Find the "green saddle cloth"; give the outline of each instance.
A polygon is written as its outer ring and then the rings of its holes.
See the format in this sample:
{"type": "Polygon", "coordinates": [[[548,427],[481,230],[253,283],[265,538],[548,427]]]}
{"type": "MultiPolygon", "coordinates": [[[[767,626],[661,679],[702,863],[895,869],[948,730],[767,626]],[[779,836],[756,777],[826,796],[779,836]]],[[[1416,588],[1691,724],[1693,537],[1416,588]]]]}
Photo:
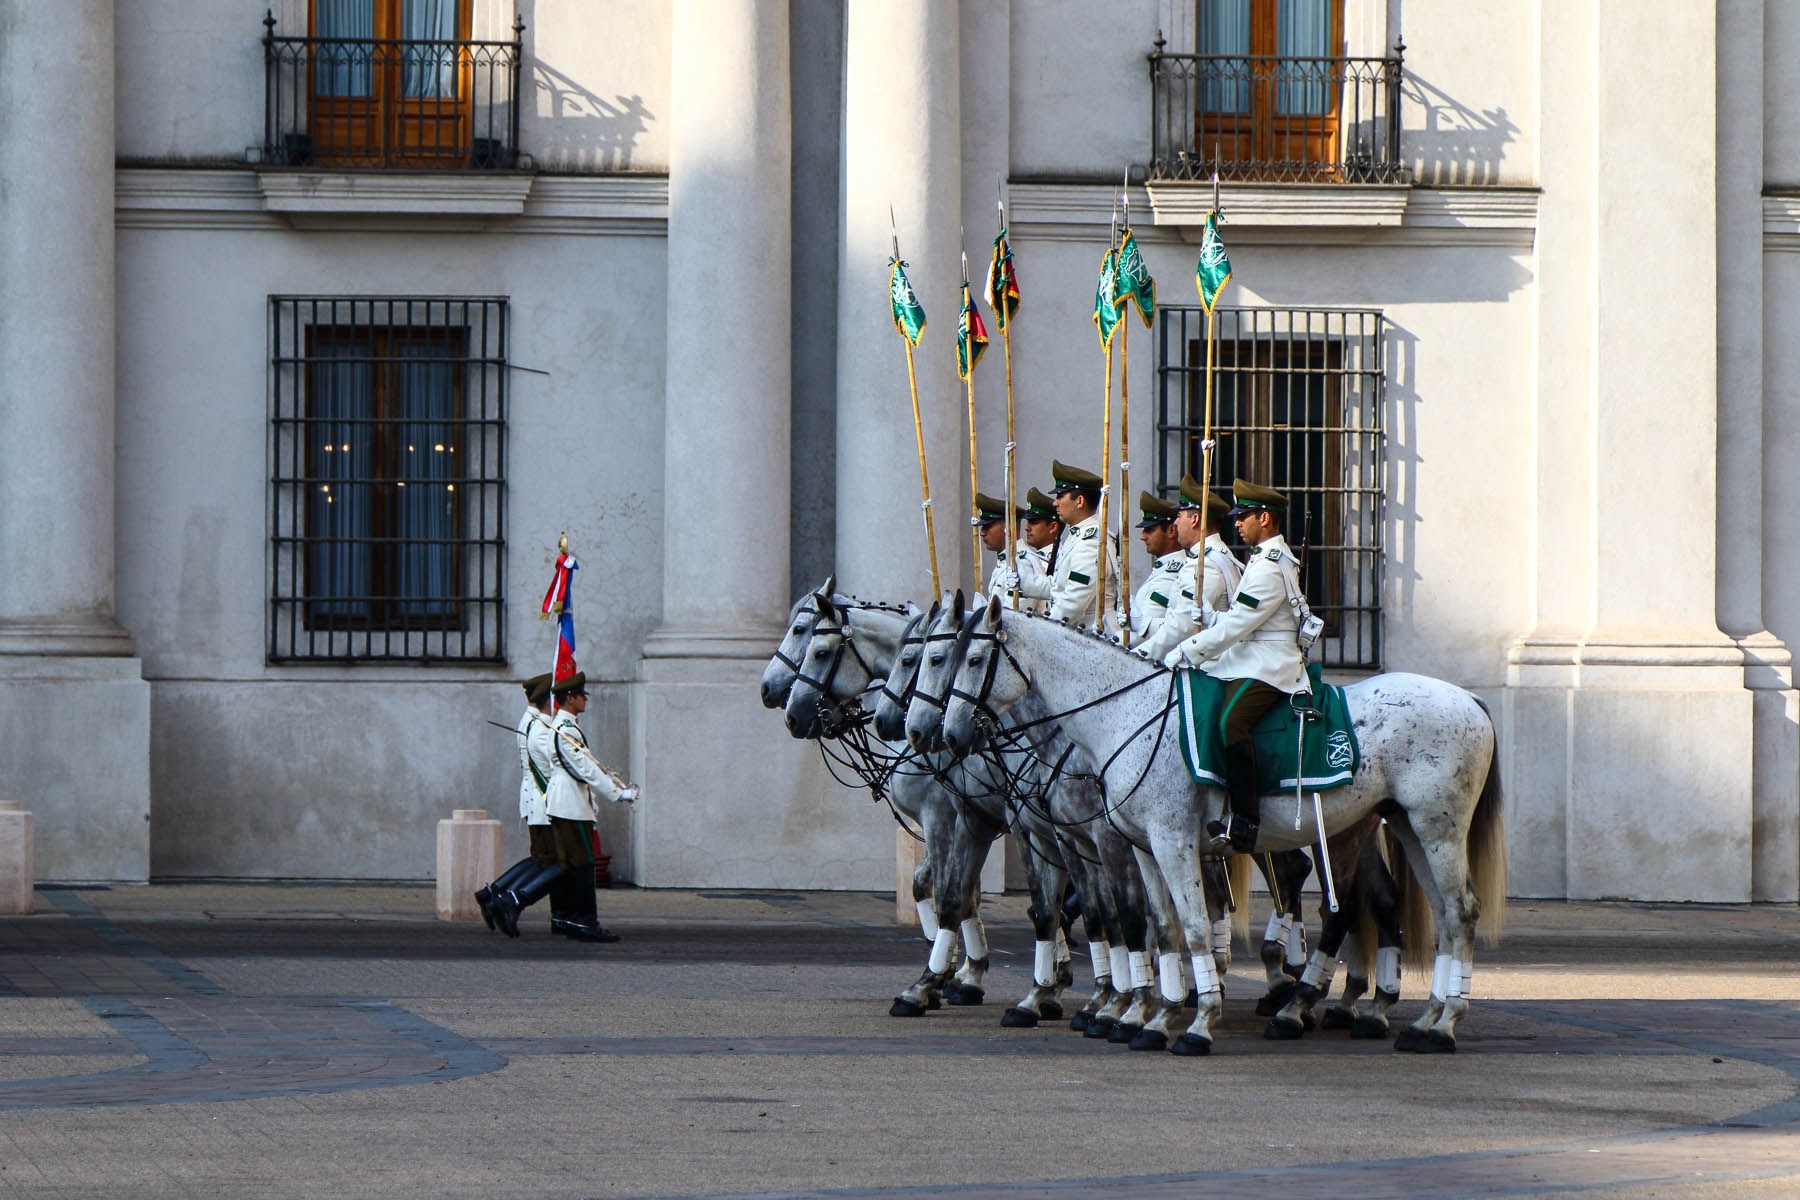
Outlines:
{"type": "MultiPolygon", "coordinates": [[[[1319,792],[1350,783],[1360,763],[1360,750],[1342,688],[1324,684],[1320,664],[1308,664],[1313,716],[1306,721],[1302,763],[1296,713],[1291,703],[1278,704],[1260,719],[1252,732],[1262,793],[1293,792],[1298,786],[1319,792]]],[[[1226,783],[1223,726],[1226,705],[1239,683],[1218,680],[1199,670],[1182,670],[1177,683],[1182,754],[1194,781],[1221,787],[1226,783]]]]}

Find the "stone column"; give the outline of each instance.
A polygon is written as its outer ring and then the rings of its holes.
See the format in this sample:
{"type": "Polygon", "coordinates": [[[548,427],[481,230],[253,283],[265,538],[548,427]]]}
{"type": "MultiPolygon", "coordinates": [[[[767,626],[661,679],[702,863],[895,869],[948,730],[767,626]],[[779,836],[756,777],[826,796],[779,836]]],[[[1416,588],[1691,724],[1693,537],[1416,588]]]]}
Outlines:
{"type": "Polygon", "coordinates": [[[676,0],[669,111],[670,177],[665,405],[663,625],[647,642],[632,705],[632,771],[644,794],[631,815],[632,875],[647,886],[869,886],[840,874],[855,856],[833,842],[841,797],[827,802],[811,748],[790,740],[778,716],[760,708],[757,680],[776,644],[789,603],[791,212],[790,28],[787,0],[676,0]]]}
{"type": "Polygon", "coordinates": [[[1720,312],[1716,37],[1714,4],[1698,3],[1649,23],[1626,0],[1583,0],[1572,14],[1565,4],[1546,5],[1543,24],[1542,183],[1538,253],[1540,322],[1537,463],[1537,626],[1510,649],[1507,707],[1515,891],[1582,898],[1746,900],[1750,881],[1753,709],[1743,646],[1720,629],[1717,605],[1719,368],[1713,336],[1720,312]],[[1679,279],[1681,320],[1693,335],[1669,342],[1667,327],[1643,319],[1642,296],[1679,279]],[[1674,177],[1652,164],[1682,162],[1674,177]]]}
{"type": "Polygon", "coordinates": [[[929,566],[920,513],[921,493],[903,344],[893,327],[887,295],[891,205],[896,216],[902,254],[930,324],[914,357],[934,500],[940,573],[946,589],[967,581],[967,453],[962,390],[955,371],[954,338],[959,306],[962,134],[960,112],[958,0],[860,0],[847,11],[845,118],[845,201],[838,296],[837,575],[840,587],[873,598],[929,602],[929,566]]]}
{"type": "Polygon", "coordinates": [[[7,763],[6,787],[40,814],[38,870],[48,878],[144,879],[148,872],[148,693],[132,640],[114,618],[114,8],[112,0],[0,0],[0,171],[0,283],[7,315],[0,328],[0,551],[0,760],[7,763]]]}

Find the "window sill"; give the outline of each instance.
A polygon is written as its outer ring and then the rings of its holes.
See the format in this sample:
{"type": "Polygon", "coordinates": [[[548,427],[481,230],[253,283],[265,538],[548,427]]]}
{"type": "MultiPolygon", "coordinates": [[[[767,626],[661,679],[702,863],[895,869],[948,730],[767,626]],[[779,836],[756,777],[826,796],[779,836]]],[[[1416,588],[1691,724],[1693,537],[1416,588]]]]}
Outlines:
{"type": "Polygon", "coordinates": [[[348,214],[379,215],[517,216],[524,213],[534,176],[526,172],[495,173],[458,171],[428,172],[354,172],[310,169],[306,170],[258,170],[257,178],[265,210],[295,216],[348,214]]]}
{"type": "MultiPolygon", "coordinates": [[[[1221,199],[1231,216],[1231,224],[1238,227],[1260,226],[1393,227],[1402,226],[1412,188],[1405,184],[1239,184],[1221,185],[1221,199]]],[[[1157,226],[1202,228],[1213,199],[1211,182],[1153,182],[1145,184],[1157,226]]]]}

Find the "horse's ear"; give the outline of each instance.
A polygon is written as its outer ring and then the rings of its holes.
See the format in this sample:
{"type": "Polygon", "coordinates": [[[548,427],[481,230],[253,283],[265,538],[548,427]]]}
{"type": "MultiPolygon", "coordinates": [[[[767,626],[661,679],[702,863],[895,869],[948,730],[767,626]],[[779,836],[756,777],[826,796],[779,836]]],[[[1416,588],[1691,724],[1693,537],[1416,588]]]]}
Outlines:
{"type": "Polygon", "coordinates": [[[988,622],[998,624],[1000,620],[1000,615],[1003,609],[1002,596],[996,595],[989,600],[986,615],[988,622]]]}
{"type": "Polygon", "coordinates": [[[927,620],[928,624],[935,624],[942,608],[942,604],[941,600],[934,600],[927,614],[927,620]]]}
{"type": "Polygon", "coordinates": [[[958,586],[954,598],[955,610],[959,615],[967,611],[967,607],[964,590],[958,586]]]}
{"type": "Polygon", "coordinates": [[[830,598],[830,592],[828,588],[826,591],[813,593],[818,616],[822,618],[835,613],[835,609],[830,598]]]}
{"type": "Polygon", "coordinates": [[[827,579],[820,590],[824,595],[829,596],[835,592],[835,570],[828,575],[827,579]]]}

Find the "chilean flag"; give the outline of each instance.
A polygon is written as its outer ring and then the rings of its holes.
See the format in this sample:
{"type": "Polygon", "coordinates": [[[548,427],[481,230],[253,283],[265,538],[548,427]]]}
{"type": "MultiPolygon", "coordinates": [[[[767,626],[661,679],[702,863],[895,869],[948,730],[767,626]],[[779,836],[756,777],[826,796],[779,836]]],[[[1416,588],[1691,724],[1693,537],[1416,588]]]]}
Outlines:
{"type": "Polygon", "coordinates": [[[572,605],[572,575],[580,566],[573,555],[558,554],[552,580],[544,598],[541,615],[545,617],[556,616],[558,620],[558,642],[552,679],[560,681],[578,672],[572,605]]]}

